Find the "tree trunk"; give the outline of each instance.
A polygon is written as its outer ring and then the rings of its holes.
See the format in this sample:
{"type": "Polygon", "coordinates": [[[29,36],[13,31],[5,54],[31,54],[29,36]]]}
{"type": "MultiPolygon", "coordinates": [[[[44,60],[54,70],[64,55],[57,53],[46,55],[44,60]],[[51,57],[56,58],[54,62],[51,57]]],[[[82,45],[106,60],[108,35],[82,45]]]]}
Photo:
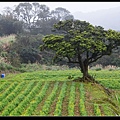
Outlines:
{"type": "Polygon", "coordinates": [[[85,60],[81,65],[80,63],[81,71],[83,74],[83,78],[82,76],[83,81],[92,82],[96,81],[95,80],[88,72],[88,64],[85,60]]]}

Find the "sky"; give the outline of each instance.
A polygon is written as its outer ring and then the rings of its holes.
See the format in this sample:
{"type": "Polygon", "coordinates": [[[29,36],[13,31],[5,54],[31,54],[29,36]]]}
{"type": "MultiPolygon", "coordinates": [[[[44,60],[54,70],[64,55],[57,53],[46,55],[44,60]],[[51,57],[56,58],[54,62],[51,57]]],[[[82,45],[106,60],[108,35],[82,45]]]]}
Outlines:
{"type": "MultiPolygon", "coordinates": [[[[37,1],[41,4],[47,5],[50,9],[51,10],[53,10],[58,7],[62,7],[65,8],[72,13],[76,12],[78,11],[86,13],[84,12],[90,12],[102,9],[107,9],[116,7],[120,7],[120,2],[41,2],[37,1]]],[[[9,7],[12,8],[15,6],[13,5],[18,5],[20,3],[25,3],[23,2],[0,2],[0,12],[4,10],[5,7],[9,7]]],[[[30,3],[32,3],[31,1],[30,3]]]]}

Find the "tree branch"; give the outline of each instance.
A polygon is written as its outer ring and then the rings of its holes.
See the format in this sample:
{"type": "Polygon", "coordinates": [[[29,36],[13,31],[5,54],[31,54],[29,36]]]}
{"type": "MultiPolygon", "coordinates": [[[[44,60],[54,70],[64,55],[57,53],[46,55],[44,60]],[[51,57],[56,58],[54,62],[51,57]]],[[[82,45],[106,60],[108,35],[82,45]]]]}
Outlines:
{"type": "Polygon", "coordinates": [[[68,63],[78,63],[80,62],[74,61],[72,61],[69,56],[66,56],[68,60],[67,64],[68,63]]]}
{"type": "Polygon", "coordinates": [[[92,60],[88,62],[89,64],[95,62],[96,61],[104,55],[101,55],[95,58],[93,59],[95,60],[90,59],[92,60]]]}

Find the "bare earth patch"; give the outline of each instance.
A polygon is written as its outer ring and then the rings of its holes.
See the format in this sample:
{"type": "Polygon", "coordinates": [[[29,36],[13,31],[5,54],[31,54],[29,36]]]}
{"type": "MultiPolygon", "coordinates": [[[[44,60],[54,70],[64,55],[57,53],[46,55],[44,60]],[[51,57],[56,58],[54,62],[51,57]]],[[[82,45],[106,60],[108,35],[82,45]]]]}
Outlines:
{"type": "Polygon", "coordinates": [[[91,104],[92,98],[92,96],[90,91],[88,90],[90,89],[85,89],[85,105],[88,116],[93,116],[94,115],[93,104],[92,102],[91,104]]]}

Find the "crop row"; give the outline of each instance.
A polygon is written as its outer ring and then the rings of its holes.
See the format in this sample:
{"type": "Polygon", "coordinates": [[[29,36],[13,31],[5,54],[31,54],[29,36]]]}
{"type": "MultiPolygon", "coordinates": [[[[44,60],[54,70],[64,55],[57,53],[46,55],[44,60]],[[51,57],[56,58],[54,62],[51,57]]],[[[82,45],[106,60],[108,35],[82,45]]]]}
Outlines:
{"type": "Polygon", "coordinates": [[[73,81],[70,89],[70,93],[68,107],[68,116],[74,116],[74,110],[75,96],[75,83],[73,81]]]}
{"type": "Polygon", "coordinates": [[[23,98],[23,102],[22,100],[19,105],[9,114],[12,115],[18,115],[18,116],[22,114],[22,113],[26,107],[28,104],[29,106],[30,101],[38,94],[39,90],[42,85],[42,82],[38,82],[38,84],[30,91],[28,95],[26,95],[24,99],[23,98]]]}
{"type": "Polygon", "coordinates": [[[0,96],[0,101],[2,101],[7,95],[11,93],[18,84],[19,83],[15,82],[11,84],[0,96]]]}
{"type": "Polygon", "coordinates": [[[46,94],[46,92],[48,89],[50,84],[47,82],[46,81],[44,85],[39,93],[39,95],[38,93],[34,100],[30,103],[29,107],[26,109],[22,115],[27,116],[32,114],[32,113],[41,101],[42,101],[46,94]]]}
{"type": "Polygon", "coordinates": [[[61,116],[62,108],[62,103],[65,96],[67,85],[65,81],[62,86],[62,88],[58,97],[57,104],[56,102],[56,107],[54,112],[54,116],[61,116]]]}
{"type": "Polygon", "coordinates": [[[81,116],[87,116],[87,112],[85,106],[85,92],[83,83],[81,83],[80,86],[80,105],[79,103],[80,108],[80,112],[81,116]]]}
{"type": "MultiPolygon", "coordinates": [[[[41,101],[42,101],[45,96],[45,94],[50,84],[48,83],[50,82],[45,82],[45,83],[40,92],[39,92],[41,85],[42,87],[42,82],[38,82],[36,86],[34,88],[34,81],[33,81],[28,84],[26,89],[23,92],[22,90],[25,84],[25,82],[21,82],[1,103],[1,111],[2,109],[1,115],[4,116],[10,115],[11,116],[16,116],[22,115],[27,116],[32,115],[33,112],[41,101]]],[[[50,108],[50,107],[56,96],[56,95],[58,88],[59,82],[56,82],[54,85],[54,87],[51,93],[47,98],[45,101],[44,106],[43,104],[41,111],[40,109],[40,114],[41,116],[45,116],[49,114],[50,108]]],[[[61,87],[62,88],[58,97],[57,100],[54,113],[54,116],[61,116],[62,114],[62,105],[64,97],[65,97],[67,85],[65,81],[61,87]]],[[[68,115],[70,116],[74,116],[74,111],[75,93],[75,84],[76,83],[72,82],[70,90],[70,95],[68,103],[68,115]]],[[[85,108],[85,97],[84,88],[83,84],[80,84],[80,107],[81,115],[87,115],[85,108]]],[[[11,86],[13,86],[12,84],[11,86]]]]}
{"type": "Polygon", "coordinates": [[[95,116],[101,116],[101,112],[98,104],[94,103],[94,112],[95,116]]]}
{"type": "Polygon", "coordinates": [[[56,82],[54,85],[54,87],[51,93],[46,100],[43,106],[41,112],[40,110],[40,115],[44,116],[45,114],[45,116],[48,115],[50,108],[50,107],[52,103],[52,102],[56,96],[57,90],[58,90],[58,86],[59,82],[56,82]]]}
{"type": "MultiPolygon", "coordinates": [[[[8,95],[3,99],[2,100],[0,103],[0,110],[1,112],[4,108],[6,106],[17,96],[25,85],[26,82],[23,82],[19,83],[11,93],[8,94],[10,95],[8,95]]],[[[5,93],[6,93],[6,92],[5,91],[5,93]]],[[[4,93],[3,92],[3,94],[4,94],[4,93]]]]}
{"type": "Polygon", "coordinates": [[[22,92],[13,100],[12,99],[12,103],[11,101],[10,104],[6,107],[5,108],[2,112],[1,116],[2,114],[2,116],[6,116],[10,114],[10,112],[16,108],[20,103],[22,100],[23,102],[23,100],[28,93],[29,95],[29,92],[33,89],[34,85],[34,81],[33,81],[28,84],[26,89],[22,92]]]}
{"type": "Polygon", "coordinates": [[[0,93],[5,89],[6,89],[7,86],[8,88],[9,83],[7,82],[5,82],[1,84],[0,87],[0,93]]]}
{"type": "MultiPolygon", "coordinates": [[[[0,90],[4,91],[2,92],[0,95],[0,100],[1,98],[0,105],[0,115],[3,116],[27,116],[36,115],[36,111],[37,113],[37,115],[43,116],[47,116],[51,114],[51,111],[50,111],[52,103],[55,102],[53,106],[54,106],[54,110],[52,113],[52,115],[57,116],[62,116],[63,107],[64,99],[66,96],[68,92],[68,86],[67,82],[63,82],[61,86],[59,81],[54,82],[54,86],[53,87],[49,92],[50,94],[48,95],[47,91],[49,90],[51,83],[47,81],[47,82],[36,81],[32,81],[28,82],[24,81],[19,83],[18,82],[10,83],[5,82],[0,86],[0,90]],[[7,88],[4,92],[5,87],[7,88]],[[9,86],[7,89],[8,84],[9,86]],[[59,87],[61,88],[58,90],[59,87]],[[42,105],[41,103],[42,101],[42,105]],[[40,109],[39,107],[40,105],[40,109]]],[[[67,112],[68,116],[73,116],[76,114],[75,111],[76,89],[76,82],[73,82],[69,85],[71,85],[69,89],[70,90],[68,96],[69,97],[67,103],[67,112]]],[[[85,98],[85,92],[84,85],[85,84],[81,83],[79,85],[79,92],[80,96],[79,103],[78,102],[79,106],[80,115],[83,116],[87,116],[88,114],[86,109],[85,98]]],[[[93,104],[93,114],[96,116],[101,116],[101,111],[98,104],[94,103],[93,104]]]]}

